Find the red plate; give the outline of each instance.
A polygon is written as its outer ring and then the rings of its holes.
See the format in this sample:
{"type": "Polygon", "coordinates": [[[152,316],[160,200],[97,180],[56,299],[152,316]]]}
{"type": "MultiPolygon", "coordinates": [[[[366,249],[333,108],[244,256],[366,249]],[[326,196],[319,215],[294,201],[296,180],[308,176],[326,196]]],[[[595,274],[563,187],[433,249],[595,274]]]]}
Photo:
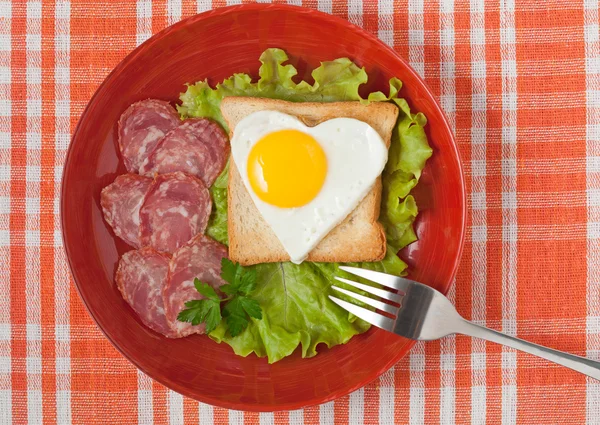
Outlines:
{"type": "Polygon", "coordinates": [[[186,83],[206,79],[215,83],[237,72],[257,74],[259,54],[268,47],[284,48],[303,78],[310,78],[309,71],[321,61],[347,56],[366,68],[370,78],[368,90],[387,90],[387,79],[397,75],[404,83],[403,95],[414,109],[425,113],[429,121],[426,128],[435,153],[427,165],[416,194],[420,209],[417,230],[420,239],[401,254],[410,265],[412,277],[446,292],[454,278],[462,248],[465,225],[465,192],[458,152],[450,129],[441,109],[423,82],[404,60],[372,35],[342,20],[320,12],[291,6],[254,4],[219,9],[187,19],[157,34],[125,58],[101,85],[84,112],[72,140],[64,170],[61,211],[64,243],[77,288],[92,317],[114,346],[135,365],[151,377],[178,392],[203,402],[232,409],[262,411],[285,410],[327,402],[363,386],[384,372],[408,352],[414,343],[375,328],[354,338],[346,345],[322,350],[315,358],[302,359],[298,352],[272,365],[252,355],[246,358],[235,356],[229,346],[217,344],[204,335],[169,341],[144,327],[113,285],[113,277],[118,257],[129,248],[114,237],[103,220],[99,203],[101,189],[125,171],[116,148],[117,119],[132,102],[148,98],[159,98],[176,102],[186,83]]]}

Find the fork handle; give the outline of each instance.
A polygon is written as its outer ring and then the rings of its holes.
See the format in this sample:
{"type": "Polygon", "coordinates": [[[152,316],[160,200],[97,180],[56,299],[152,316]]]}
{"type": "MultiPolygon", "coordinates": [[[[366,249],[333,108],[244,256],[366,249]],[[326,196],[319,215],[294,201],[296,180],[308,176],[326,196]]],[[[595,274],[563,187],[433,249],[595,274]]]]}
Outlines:
{"type": "Polygon", "coordinates": [[[552,349],[516,338],[475,324],[466,320],[461,323],[458,332],[472,337],[476,337],[510,347],[537,356],[579,372],[600,381],[600,362],[552,349]]]}

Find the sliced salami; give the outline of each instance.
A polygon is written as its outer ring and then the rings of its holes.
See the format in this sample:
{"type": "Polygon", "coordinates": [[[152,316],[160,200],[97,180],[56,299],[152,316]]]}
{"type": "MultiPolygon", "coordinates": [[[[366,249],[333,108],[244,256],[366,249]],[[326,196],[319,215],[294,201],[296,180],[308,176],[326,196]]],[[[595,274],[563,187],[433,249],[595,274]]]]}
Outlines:
{"type": "Polygon", "coordinates": [[[140,241],[142,246],[150,246],[158,251],[166,253],[173,253],[180,247],[184,245],[198,233],[203,233],[206,228],[210,216],[212,205],[212,201],[208,190],[201,180],[178,171],[177,173],[165,174],[156,177],[147,193],[140,211],[140,241]]]}
{"type": "Polygon", "coordinates": [[[203,298],[196,289],[193,282],[196,277],[202,282],[210,285],[216,289],[226,283],[221,277],[221,259],[227,256],[227,247],[204,235],[198,235],[185,246],[175,252],[170,262],[169,280],[163,292],[166,318],[171,328],[181,336],[185,336],[196,333],[205,333],[205,323],[194,326],[189,323],[177,321],[177,317],[181,310],[185,309],[185,302],[203,298]]]}
{"type": "Polygon", "coordinates": [[[126,252],[120,259],[115,278],[117,286],[123,297],[138,315],[144,324],[155,331],[172,338],[181,336],[171,328],[166,319],[163,300],[163,291],[168,281],[169,258],[160,254],[151,248],[141,248],[143,249],[126,252]]]}
{"type": "Polygon", "coordinates": [[[145,196],[152,183],[152,179],[134,174],[126,174],[117,177],[114,182],[102,190],[100,202],[105,220],[112,228],[115,234],[127,243],[137,248],[140,247],[139,235],[139,212],[145,196]]]}
{"type": "Polygon", "coordinates": [[[181,121],[176,111],[168,102],[154,99],[149,99],[132,104],[121,116],[118,124],[119,146],[125,166],[129,172],[138,172],[143,162],[153,151],[168,132],[180,125],[181,121]]]}
{"type": "Polygon", "coordinates": [[[168,133],[142,165],[140,169],[141,174],[151,176],[156,173],[161,174],[181,171],[199,178],[204,182],[207,187],[211,186],[225,166],[230,150],[227,136],[218,123],[208,119],[188,119],[179,126],[168,133]]]}

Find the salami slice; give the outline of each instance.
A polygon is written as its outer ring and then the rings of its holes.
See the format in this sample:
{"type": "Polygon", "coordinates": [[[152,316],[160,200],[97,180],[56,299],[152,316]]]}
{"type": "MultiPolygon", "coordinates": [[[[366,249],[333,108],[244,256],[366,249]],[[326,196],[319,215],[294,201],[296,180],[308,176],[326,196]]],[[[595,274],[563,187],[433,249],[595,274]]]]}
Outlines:
{"type": "Polygon", "coordinates": [[[150,248],[141,248],[143,249],[126,252],[120,259],[115,279],[117,286],[123,297],[138,315],[144,324],[155,331],[172,338],[180,336],[177,332],[171,329],[166,319],[163,300],[163,291],[168,281],[169,259],[150,248]]]}
{"type": "Polygon", "coordinates": [[[105,220],[112,228],[115,234],[127,243],[137,248],[140,247],[139,235],[139,211],[145,196],[152,183],[152,179],[134,174],[126,174],[117,177],[114,182],[102,190],[100,202],[105,220]]]}
{"type": "Polygon", "coordinates": [[[147,193],[140,211],[140,241],[142,246],[150,246],[158,251],[166,253],[172,253],[185,244],[198,233],[203,233],[206,228],[212,207],[212,201],[208,190],[200,179],[178,172],[170,174],[164,174],[156,177],[147,193]]]}
{"type": "Polygon", "coordinates": [[[182,124],[168,133],[142,165],[140,169],[140,174],[151,176],[156,173],[162,174],[180,171],[200,178],[208,188],[212,185],[224,167],[229,155],[229,144],[227,135],[218,123],[208,119],[188,119],[182,124]]]}
{"type": "Polygon", "coordinates": [[[145,159],[150,155],[157,145],[169,131],[180,125],[181,121],[176,111],[168,102],[154,99],[149,99],[132,104],[121,116],[118,125],[120,150],[126,167],[129,172],[137,172],[145,159]]]}
{"type": "Polygon", "coordinates": [[[221,277],[221,260],[228,254],[227,247],[204,235],[199,235],[186,245],[176,251],[170,262],[169,280],[163,292],[166,318],[171,328],[181,336],[185,336],[196,333],[205,333],[205,323],[195,326],[189,323],[177,321],[177,317],[181,310],[185,308],[185,302],[203,298],[195,288],[193,282],[196,277],[202,282],[206,283],[217,289],[226,282],[221,277]]]}

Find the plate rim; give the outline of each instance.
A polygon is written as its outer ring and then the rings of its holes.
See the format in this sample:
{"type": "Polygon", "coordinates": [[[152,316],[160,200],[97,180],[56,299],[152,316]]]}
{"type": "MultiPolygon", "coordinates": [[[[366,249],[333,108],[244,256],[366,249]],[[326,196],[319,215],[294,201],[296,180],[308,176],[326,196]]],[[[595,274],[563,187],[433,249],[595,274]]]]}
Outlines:
{"type": "MultiPolygon", "coordinates": [[[[80,284],[75,272],[75,268],[72,262],[71,250],[65,230],[66,186],[74,143],[82,125],[82,118],[88,114],[90,107],[110,80],[131,62],[141,52],[158,39],[191,25],[221,15],[234,14],[240,11],[249,11],[278,10],[309,15],[314,15],[337,26],[345,27],[395,56],[405,67],[405,72],[409,73],[420,83],[428,97],[433,100],[432,104],[441,118],[439,125],[443,125],[445,131],[450,137],[450,145],[457,160],[459,181],[461,189],[459,194],[462,206],[460,213],[461,229],[457,252],[452,265],[449,282],[443,284],[439,291],[446,295],[455,280],[464,249],[466,233],[467,210],[465,177],[460,152],[446,114],[424,80],[409,64],[403,57],[373,34],[340,17],[307,7],[284,4],[276,4],[252,3],[220,7],[191,16],[163,29],[150,37],[124,57],[103,80],[87,103],[79,118],[70,140],[63,167],[60,194],[60,217],[62,242],[75,288],[81,301],[96,326],[115,349],[135,367],[157,382],[169,389],[195,400],[222,408],[257,412],[290,411],[326,403],[349,394],[363,387],[376,379],[409,353],[417,342],[408,340],[403,350],[394,356],[372,375],[345,389],[332,392],[326,397],[314,397],[305,401],[273,404],[258,404],[239,401],[230,402],[204,395],[200,396],[192,391],[179,385],[175,388],[162,377],[151,376],[145,368],[130,358],[102,327],[80,291],[80,284]]],[[[379,329],[373,329],[374,332],[386,332],[379,329]]]]}

